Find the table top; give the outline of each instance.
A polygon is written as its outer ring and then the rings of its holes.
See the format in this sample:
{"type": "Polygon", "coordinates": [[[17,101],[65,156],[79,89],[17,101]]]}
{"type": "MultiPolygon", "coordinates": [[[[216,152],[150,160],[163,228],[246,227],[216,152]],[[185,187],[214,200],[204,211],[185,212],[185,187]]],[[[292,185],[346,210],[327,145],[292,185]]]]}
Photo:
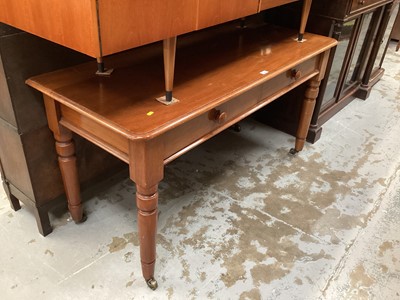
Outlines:
{"type": "Polygon", "coordinates": [[[27,84],[80,113],[107,124],[107,126],[124,133],[132,139],[158,135],[206,112],[217,105],[221,104],[266,81],[327,50],[336,45],[336,40],[330,38],[307,33],[304,42],[300,43],[295,40],[298,32],[269,25],[251,26],[243,30],[229,24],[222,26],[184,37],[178,42],[175,73],[174,96],[179,102],[169,106],[162,104],[154,99],[164,94],[164,81],[162,53],[162,45],[158,43],[138,48],[128,52],[109,57],[105,64],[116,69],[110,77],[100,77],[95,75],[96,65],[90,63],[34,77],[28,80],[27,84]]]}

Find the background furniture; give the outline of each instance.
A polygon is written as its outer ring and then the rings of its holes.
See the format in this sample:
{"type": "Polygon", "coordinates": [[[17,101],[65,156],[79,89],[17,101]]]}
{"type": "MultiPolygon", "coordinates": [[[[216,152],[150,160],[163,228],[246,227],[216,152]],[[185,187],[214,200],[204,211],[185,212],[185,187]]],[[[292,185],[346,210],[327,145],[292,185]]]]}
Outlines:
{"type": "MultiPolygon", "coordinates": [[[[310,142],[314,143],[320,138],[322,125],[356,97],[363,99],[367,99],[373,85],[380,79],[384,71],[382,66],[389,38],[388,26],[394,22],[395,12],[398,7],[398,1],[368,0],[342,0],[338,1],[320,0],[313,2],[307,27],[307,31],[333,37],[339,41],[336,50],[332,51],[327,71],[327,75],[321,85],[321,91],[316,105],[307,139],[310,142]]],[[[296,125],[293,121],[293,116],[298,116],[300,108],[299,97],[303,91],[300,87],[260,113],[258,119],[291,134],[295,133],[296,125]]],[[[292,4],[266,13],[267,20],[293,27],[297,23],[295,11],[298,10],[297,4],[292,4]]]]}
{"type": "Polygon", "coordinates": [[[400,41],[400,10],[399,8],[395,22],[393,26],[393,29],[391,33],[391,39],[400,41]]]}
{"type": "Polygon", "coordinates": [[[398,51],[400,47],[400,9],[399,9],[395,22],[393,26],[393,29],[391,35],[391,39],[393,40],[397,40],[398,42],[397,46],[396,47],[396,51],[398,51]]]}
{"type": "MultiPolygon", "coordinates": [[[[36,219],[39,231],[42,235],[46,235],[52,231],[48,214],[49,209],[65,200],[63,187],[52,135],[48,127],[42,98],[40,94],[25,85],[25,80],[31,76],[80,63],[87,61],[88,57],[66,48],[0,23],[0,163],[3,184],[10,200],[11,206],[17,211],[20,207],[19,201],[33,209],[36,219]]],[[[78,137],[76,138],[77,151],[81,154],[78,163],[82,181],[87,187],[91,182],[112,174],[125,166],[102,150],[78,137]]]]}

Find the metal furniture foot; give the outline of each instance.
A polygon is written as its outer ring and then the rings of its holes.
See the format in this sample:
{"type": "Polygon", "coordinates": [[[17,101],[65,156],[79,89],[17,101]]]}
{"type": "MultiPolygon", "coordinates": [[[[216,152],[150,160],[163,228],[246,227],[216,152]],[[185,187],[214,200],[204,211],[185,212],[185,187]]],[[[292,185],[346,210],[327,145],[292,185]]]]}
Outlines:
{"type": "Polygon", "coordinates": [[[147,280],[146,281],[147,284],[150,289],[155,290],[157,289],[158,285],[157,281],[152,277],[153,278],[151,278],[147,280]]]}

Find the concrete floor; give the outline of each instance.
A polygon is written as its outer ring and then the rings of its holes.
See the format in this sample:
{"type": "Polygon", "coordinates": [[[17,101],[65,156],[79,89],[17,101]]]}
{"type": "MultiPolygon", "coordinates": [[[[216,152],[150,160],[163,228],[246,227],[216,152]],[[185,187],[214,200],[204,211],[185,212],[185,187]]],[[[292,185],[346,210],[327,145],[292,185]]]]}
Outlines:
{"type": "Polygon", "coordinates": [[[24,207],[16,213],[11,210],[2,189],[0,195],[0,299],[286,299],[400,299],[400,52],[394,53],[394,42],[390,47],[385,64],[386,72],[383,78],[375,87],[367,101],[355,100],[323,126],[323,137],[314,145],[307,144],[304,151],[293,157],[286,154],[294,142],[294,138],[249,119],[242,123],[242,133],[226,131],[167,166],[165,180],[161,182],[156,274],[160,287],[154,292],[147,288],[141,276],[133,184],[127,179],[119,180],[106,189],[100,187],[84,205],[89,218],[83,225],[76,226],[66,214],[51,216],[55,231],[45,238],[38,234],[33,214],[24,207]]]}

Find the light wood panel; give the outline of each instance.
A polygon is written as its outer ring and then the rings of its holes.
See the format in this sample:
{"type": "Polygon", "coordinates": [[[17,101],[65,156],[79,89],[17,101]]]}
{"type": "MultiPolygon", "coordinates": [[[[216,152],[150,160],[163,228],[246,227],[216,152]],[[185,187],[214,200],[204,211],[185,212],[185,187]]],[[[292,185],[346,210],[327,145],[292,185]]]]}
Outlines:
{"type": "Polygon", "coordinates": [[[297,0],[174,0],[121,0],[117,1],[103,0],[71,0],[65,1],[43,0],[0,0],[0,21],[83,53],[93,57],[105,56],[157,41],[162,40],[207,27],[255,14],[261,10],[289,3],[297,0]]]}
{"type": "Polygon", "coordinates": [[[99,0],[99,13],[101,33],[101,39],[103,47],[103,55],[106,55],[164,39],[192,31],[196,29],[197,0],[145,0],[141,1],[137,0],[121,0],[117,1],[103,0],[99,0]]]}
{"type": "Polygon", "coordinates": [[[66,1],[42,0],[0,0],[0,21],[33,34],[94,57],[99,56],[99,48],[96,13],[95,6],[95,0],[70,0],[66,1]]]}
{"type": "Polygon", "coordinates": [[[250,15],[254,14],[258,12],[259,0],[218,0],[220,1],[212,0],[199,0],[198,22],[197,29],[200,29],[229,21],[250,15]]]}

